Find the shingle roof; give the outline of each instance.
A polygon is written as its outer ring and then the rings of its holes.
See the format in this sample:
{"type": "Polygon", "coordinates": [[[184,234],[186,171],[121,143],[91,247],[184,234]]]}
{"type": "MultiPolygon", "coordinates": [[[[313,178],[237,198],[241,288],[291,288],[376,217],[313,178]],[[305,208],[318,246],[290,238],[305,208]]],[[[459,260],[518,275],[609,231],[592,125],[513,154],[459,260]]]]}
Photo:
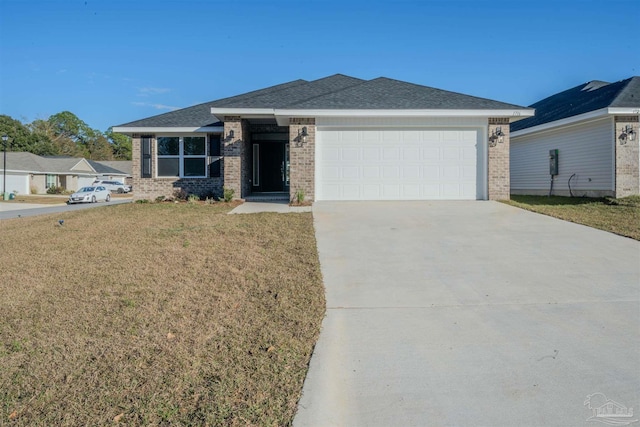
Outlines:
{"type": "Polygon", "coordinates": [[[117,127],[189,127],[222,126],[211,114],[211,108],[264,108],[287,109],[467,109],[503,109],[524,108],[520,106],[419,85],[381,77],[369,81],[339,74],[312,81],[297,80],[244,94],[205,103],[120,125],[117,127]]]}
{"type": "Polygon", "coordinates": [[[503,109],[524,108],[520,106],[443,90],[392,79],[382,77],[363,82],[356,86],[352,86],[340,91],[304,100],[290,106],[290,108],[303,109],[441,109],[503,109]]]}
{"type": "Polygon", "coordinates": [[[511,123],[511,131],[516,131],[570,117],[609,107],[632,108],[640,108],[640,76],[631,78],[613,83],[598,81],[591,81],[551,96],[529,106],[537,111],[535,116],[511,123]]]}
{"type": "Polygon", "coordinates": [[[271,94],[307,83],[305,80],[296,80],[294,81],[266,88],[235,96],[212,101],[146,118],[116,126],[119,127],[199,127],[222,126],[211,113],[211,108],[215,106],[222,106],[226,103],[237,102],[242,102],[247,99],[254,97],[271,94]]]}
{"type": "MultiPolygon", "coordinates": [[[[81,173],[83,172],[90,173],[90,171],[73,170],[71,169],[84,159],[80,158],[66,157],[45,157],[26,152],[7,152],[7,170],[26,171],[48,173],[81,173]]],[[[3,159],[0,156],[0,169],[4,169],[3,159]]]]}
{"type": "Polygon", "coordinates": [[[104,174],[125,174],[131,177],[132,171],[132,161],[101,161],[87,160],[96,171],[97,173],[104,174]]]}

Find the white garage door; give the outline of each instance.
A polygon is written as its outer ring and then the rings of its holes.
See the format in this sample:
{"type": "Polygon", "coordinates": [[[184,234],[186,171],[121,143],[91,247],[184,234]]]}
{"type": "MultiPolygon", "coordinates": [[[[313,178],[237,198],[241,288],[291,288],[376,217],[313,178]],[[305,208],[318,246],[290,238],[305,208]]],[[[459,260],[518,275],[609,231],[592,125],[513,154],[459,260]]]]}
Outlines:
{"type": "Polygon", "coordinates": [[[29,175],[20,175],[14,174],[7,172],[6,176],[7,182],[5,187],[3,180],[3,174],[0,174],[0,198],[1,196],[1,192],[6,188],[6,193],[11,193],[15,191],[22,195],[29,194],[29,175]]]}
{"type": "Polygon", "coordinates": [[[460,200],[485,199],[485,162],[480,129],[415,129],[411,130],[369,129],[352,130],[348,129],[319,129],[316,151],[317,166],[316,187],[316,200],[435,200],[439,199],[460,200]]]}

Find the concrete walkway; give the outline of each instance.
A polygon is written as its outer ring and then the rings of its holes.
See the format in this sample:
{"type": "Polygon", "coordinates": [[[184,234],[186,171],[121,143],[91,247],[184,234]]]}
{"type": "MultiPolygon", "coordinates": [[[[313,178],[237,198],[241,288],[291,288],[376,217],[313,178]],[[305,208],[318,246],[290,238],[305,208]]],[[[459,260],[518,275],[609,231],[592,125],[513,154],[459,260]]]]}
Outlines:
{"type": "Polygon", "coordinates": [[[640,404],[640,242],[492,202],[321,202],[314,204],[314,216],[320,260],[327,294],[327,314],[311,362],[294,426],[559,426],[600,425],[586,420],[594,414],[591,409],[605,403],[599,394],[584,406],[588,396],[598,393],[638,412],[640,404]]]}
{"type": "Polygon", "coordinates": [[[252,213],[269,212],[284,213],[307,212],[312,211],[311,206],[305,207],[291,207],[288,202],[284,201],[283,202],[277,201],[271,201],[269,202],[246,202],[238,206],[228,213],[231,214],[243,214],[252,213]]]}

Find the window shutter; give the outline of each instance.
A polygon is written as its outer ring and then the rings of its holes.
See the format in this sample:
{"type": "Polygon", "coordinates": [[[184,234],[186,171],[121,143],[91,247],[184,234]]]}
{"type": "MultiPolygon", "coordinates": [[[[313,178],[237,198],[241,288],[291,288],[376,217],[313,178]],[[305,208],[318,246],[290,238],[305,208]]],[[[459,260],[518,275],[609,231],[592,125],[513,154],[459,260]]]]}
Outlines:
{"type": "Polygon", "coordinates": [[[209,151],[209,155],[213,157],[219,157],[221,152],[221,135],[219,134],[212,134],[209,138],[210,146],[209,151]]]}
{"type": "Polygon", "coordinates": [[[141,141],[141,178],[152,178],[151,167],[152,161],[151,154],[151,150],[152,136],[142,136],[141,141]]]}
{"type": "Polygon", "coordinates": [[[221,158],[220,160],[221,152],[221,134],[210,134],[209,137],[209,154],[210,158],[209,171],[209,177],[216,178],[221,176],[221,158]]]}

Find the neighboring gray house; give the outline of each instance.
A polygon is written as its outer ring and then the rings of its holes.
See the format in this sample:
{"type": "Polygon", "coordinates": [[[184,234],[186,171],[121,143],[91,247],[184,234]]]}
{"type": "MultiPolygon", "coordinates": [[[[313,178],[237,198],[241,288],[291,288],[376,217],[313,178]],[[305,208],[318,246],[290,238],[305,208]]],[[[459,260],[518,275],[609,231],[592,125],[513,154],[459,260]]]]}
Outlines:
{"type": "MultiPolygon", "coordinates": [[[[47,189],[54,186],[74,191],[84,186],[89,185],[97,178],[123,181],[131,174],[110,166],[104,162],[90,161],[83,158],[63,157],[53,157],[40,156],[26,152],[7,152],[6,189],[8,193],[15,192],[19,194],[41,194],[46,193],[47,189]]],[[[3,156],[0,156],[0,193],[3,187],[4,165],[3,156]]],[[[130,169],[131,162],[127,162],[130,169]]]]}
{"type": "Polygon", "coordinates": [[[310,200],[415,200],[438,199],[509,199],[509,125],[512,121],[532,116],[533,109],[385,78],[364,80],[339,74],[313,81],[299,80],[115,126],[112,131],[130,135],[133,139],[133,183],[137,199],[171,195],[177,188],[192,193],[221,195],[223,187],[234,190],[237,199],[268,195],[292,199],[299,190],[310,200]]]}
{"type": "Polygon", "coordinates": [[[567,196],[571,194],[578,196],[605,196],[622,197],[640,193],[639,165],[640,161],[638,126],[640,111],[640,77],[634,77],[614,83],[592,81],[551,96],[530,106],[536,110],[536,116],[511,124],[511,194],[549,194],[551,183],[549,160],[550,150],[558,150],[558,175],[554,176],[553,194],[567,196]]]}

